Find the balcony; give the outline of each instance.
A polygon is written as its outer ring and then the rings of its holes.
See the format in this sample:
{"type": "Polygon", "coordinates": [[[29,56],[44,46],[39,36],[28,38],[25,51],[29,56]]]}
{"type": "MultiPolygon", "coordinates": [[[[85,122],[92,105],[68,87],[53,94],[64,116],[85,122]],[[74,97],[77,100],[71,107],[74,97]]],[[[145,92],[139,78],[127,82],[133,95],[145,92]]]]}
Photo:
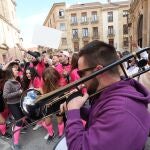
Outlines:
{"type": "Polygon", "coordinates": [[[76,36],[74,36],[72,37],[72,41],[75,41],[73,42],[79,41],[79,38],[77,34],[76,36]]]}
{"type": "Polygon", "coordinates": [[[85,19],[81,19],[81,24],[84,25],[88,25],[89,23],[89,19],[87,18],[85,19]]]}
{"type": "Polygon", "coordinates": [[[92,38],[93,40],[97,40],[101,38],[100,37],[99,34],[93,34],[92,38]]]}
{"type": "Polygon", "coordinates": [[[93,18],[95,17],[91,17],[91,24],[97,24],[99,22],[98,17],[97,15],[97,17],[93,18]]]}
{"type": "Polygon", "coordinates": [[[70,25],[74,26],[78,25],[78,24],[77,20],[76,22],[71,21],[70,24],[70,25]]]}
{"type": "Polygon", "coordinates": [[[88,35],[86,35],[82,36],[82,40],[85,41],[89,41],[90,39],[89,33],[88,35]]]}
{"type": "Polygon", "coordinates": [[[98,19],[96,20],[91,20],[91,24],[97,24],[99,22],[98,19]]]}
{"type": "Polygon", "coordinates": [[[115,33],[113,32],[108,32],[107,37],[111,38],[115,36],[115,33]]]}
{"type": "Polygon", "coordinates": [[[60,15],[56,16],[56,18],[54,19],[59,20],[64,20],[65,18],[65,16],[58,16],[60,15]]]}

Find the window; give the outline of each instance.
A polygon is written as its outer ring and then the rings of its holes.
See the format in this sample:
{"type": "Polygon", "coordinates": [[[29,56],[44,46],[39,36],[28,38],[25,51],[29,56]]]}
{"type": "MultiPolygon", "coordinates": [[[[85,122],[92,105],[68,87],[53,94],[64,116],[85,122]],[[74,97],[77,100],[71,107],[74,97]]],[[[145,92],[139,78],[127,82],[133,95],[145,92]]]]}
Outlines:
{"type": "Polygon", "coordinates": [[[113,46],[114,46],[114,39],[109,39],[109,44],[113,46]]]}
{"type": "Polygon", "coordinates": [[[78,38],[78,29],[72,29],[72,34],[73,38],[78,38]]]}
{"type": "Polygon", "coordinates": [[[77,22],[77,18],[76,14],[71,14],[71,22],[72,24],[76,24],[77,22]]]}
{"type": "Polygon", "coordinates": [[[75,52],[79,51],[79,42],[74,42],[74,50],[75,52]]]}
{"type": "Polygon", "coordinates": [[[87,22],[87,13],[82,13],[81,16],[81,21],[82,23],[87,22]]]}
{"type": "Polygon", "coordinates": [[[123,17],[127,17],[128,15],[128,10],[123,10],[123,17]]]}
{"type": "Polygon", "coordinates": [[[66,38],[62,38],[62,45],[67,45],[67,39],[66,38]]]}
{"type": "Polygon", "coordinates": [[[123,26],[123,34],[128,34],[128,26],[129,25],[125,24],[123,26]]]}
{"type": "Polygon", "coordinates": [[[82,31],[82,36],[84,37],[88,37],[88,28],[83,28],[82,31]]]}
{"type": "Polygon", "coordinates": [[[129,45],[128,41],[128,37],[124,37],[123,40],[123,45],[124,47],[128,47],[129,45]]]}
{"type": "Polygon", "coordinates": [[[60,29],[61,31],[65,31],[66,30],[65,23],[60,23],[60,29]]]}
{"type": "Polygon", "coordinates": [[[94,22],[98,20],[97,13],[95,10],[93,13],[92,11],[92,22],[94,22]]]}
{"type": "Polygon", "coordinates": [[[98,37],[98,27],[93,27],[93,37],[98,37]]]}
{"type": "Polygon", "coordinates": [[[59,11],[59,17],[64,17],[64,11],[65,10],[61,9],[59,11]]]}
{"type": "Polygon", "coordinates": [[[113,12],[108,12],[108,22],[113,22],[113,12]]]}
{"type": "Polygon", "coordinates": [[[113,35],[114,33],[113,26],[108,26],[108,35],[113,35]]]}

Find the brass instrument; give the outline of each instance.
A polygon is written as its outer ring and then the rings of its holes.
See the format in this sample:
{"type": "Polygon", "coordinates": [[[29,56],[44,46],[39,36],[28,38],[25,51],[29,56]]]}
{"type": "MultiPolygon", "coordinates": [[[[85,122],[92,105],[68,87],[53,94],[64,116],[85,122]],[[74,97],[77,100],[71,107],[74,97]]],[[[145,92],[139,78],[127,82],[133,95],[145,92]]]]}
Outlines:
{"type": "MultiPolygon", "coordinates": [[[[39,91],[32,89],[30,89],[24,92],[21,99],[21,107],[26,116],[34,120],[41,119],[46,116],[45,113],[44,113],[47,107],[53,107],[54,104],[59,103],[63,103],[67,97],[71,94],[70,89],[77,88],[77,86],[78,86],[91,79],[97,76],[98,75],[103,73],[116,66],[120,66],[124,74],[125,79],[132,78],[136,77],[150,70],[150,66],[146,69],[140,69],[140,71],[132,76],[128,76],[128,75],[126,72],[126,71],[123,66],[123,63],[131,59],[136,57],[140,54],[145,51],[149,51],[150,49],[150,47],[146,48],[145,48],[135,53],[135,52],[126,56],[119,60],[101,69],[94,72],[88,76],[86,76],[76,81],[54,91],[43,95],[41,95],[39,91]]],[[[138,66],[140,66],[142,68],[146,65],[148,64],[144,62],[146,61],[140,60],[137,62],[139,63],[138,66]],[[143,62],[140,62],[141,61],[143,62]]],[[[98,91],[97,93],[101,92],[102,91],[98,91]]],[[[51,112],[54,113],[56,112],[51,112]]]]}

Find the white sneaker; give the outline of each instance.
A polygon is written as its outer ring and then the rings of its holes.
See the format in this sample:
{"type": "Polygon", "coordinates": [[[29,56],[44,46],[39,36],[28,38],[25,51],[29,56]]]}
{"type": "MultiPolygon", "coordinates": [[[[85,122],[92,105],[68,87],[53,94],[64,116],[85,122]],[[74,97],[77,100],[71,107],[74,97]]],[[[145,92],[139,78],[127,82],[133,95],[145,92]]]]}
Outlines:
{"type": "Polygon", "coordinates": [[[44,137],[45,140],[47,140],[49,136],[48,132],[44,137]]]}
{"type": "Polygon", "coordinates": [[[34,131],[37,130],[42,127],[42,125],[36,124],[34,128],[33,129],[34,131]]]}

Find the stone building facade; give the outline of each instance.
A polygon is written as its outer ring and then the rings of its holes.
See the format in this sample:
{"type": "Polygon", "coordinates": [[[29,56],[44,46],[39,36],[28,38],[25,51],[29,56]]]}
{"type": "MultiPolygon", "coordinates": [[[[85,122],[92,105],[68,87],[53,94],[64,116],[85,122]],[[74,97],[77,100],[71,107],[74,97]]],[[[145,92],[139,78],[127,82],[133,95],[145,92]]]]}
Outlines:
{"type": "Polygon", "coordinates": [[[45,20],[43,25],[57,29],[62,31],[63,32],[62,36],[62,40],[59,49],[65,50],[77,51],[89,42],[95,39],[101,40],[111,44],[115,46],[118,50],[123,51],[124,49],[128,49],[128,34],[127,17],[127,13],[129,8],[129,4],[128,0],[123,2],[117,2],[113,3],[109,2],[105,4],[98,2],[87,3],[71,5],[69,6],[65,3],[54,3],[48,14],[47,18],[45,20]]]}
{"type": "Polygon", "coordinates": [[[14,0],[0,0],[0,63],[4,63],[7,59],[9,57],[17,58],[21,58],[21,53],[16,47],[16,43],[19,43],[20,39],[19,38],[19,34],[20,32],[17,26],[16,13],[16,1],[14,0]]]}
{"type": "MultiPolygon", "coordinates": [[[[129,17],[129,23],[128,21],[129,26],[130,36],[129,34],[130,41],[136,41],[140,47],[145,47],[150,46],[150,0],[130,0],[130,4],[129,17]]],[[[131,49],[133,49],[132,46],[131,47],[130,45],[131,49]]]]}

